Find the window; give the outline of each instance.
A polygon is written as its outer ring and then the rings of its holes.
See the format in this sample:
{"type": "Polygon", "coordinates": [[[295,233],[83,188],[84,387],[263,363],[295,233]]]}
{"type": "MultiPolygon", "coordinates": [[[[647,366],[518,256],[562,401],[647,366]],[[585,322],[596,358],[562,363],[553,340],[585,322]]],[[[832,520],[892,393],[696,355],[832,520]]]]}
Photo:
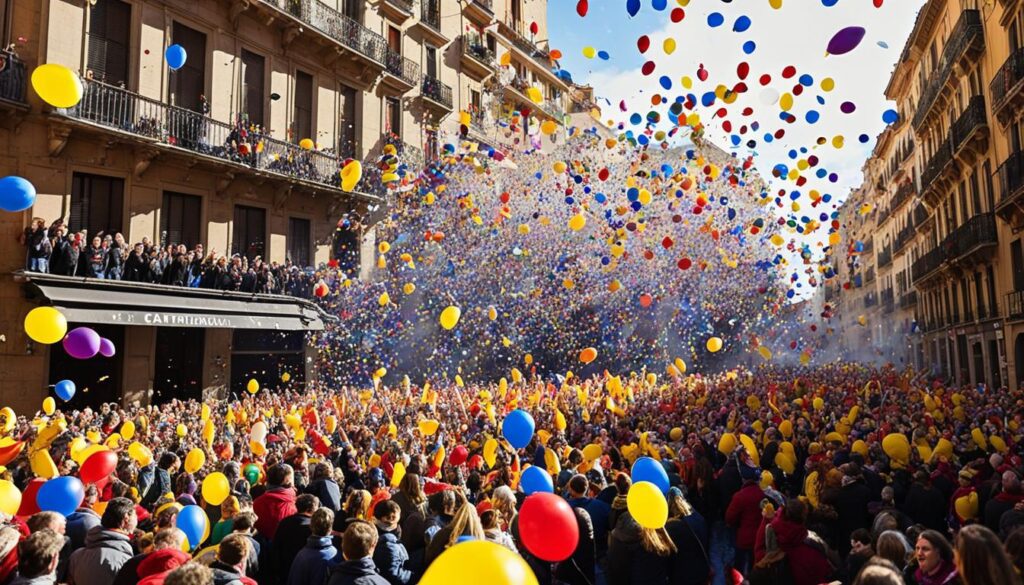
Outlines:
{"type": "Polygon", "coordinates": [[[288,246],[288,258],[293,264],[302,267],[310,266],[310,222],[308,219],[296,218],[289,218],[288,246]]]}
{"type": "Polygon", "coordinates": [[[117,233],[123,231],[124,180],[119,178],[79,173],[74,173],[73,180],[69,228],[76,231],[84,229],[88,231],[89,240],[93,235],[117,233]]]}
{"type": "Polygon", "coordinates": [[[425,46],[425,55],[426,75],[430,77],[437,78],[437,48],[430,46],[425,46]]]}
{"type": "Polygon", "coordinates": [[[439,151],[438,144],[438,136],[436,130],[426,130],[425,158],[429,161],[433,161],[437,160],[439,151]]]}
{"type": "Polygon", "coordinates": [[[987,159],[982,166],[983,170],[987,194],[986,194],[988,205],[988,209],[991,210],[995,208],[995,192],[993,182],[993,174],[991,168],[991,162],[987,159]]]}
{"type": "Polygon", "coordinates": [[[1014,291],[1024,291],[1024,252],[1022,249],[1021,239],[1016,239],[1011,244],[1011,259],[1014,291]]]}
{"type": "Polygon", "coordinates": [[[983,286],[981,273],[974,273],[974,286],[975,300],[977,307],[978,316],[983,317],[986,313],[986,303],[985,296],[983,292],[983,286]]]}
{"type": "Polygon", "coordinates": [[[396,98],[389,97],[385,99],[385,132],[401,136],[401,108],[399,100],[396,98]]]}
{"type": "Polygon", "coordinates": [[[357,127],[358,121],[356,117],[356,103],[358,94],[356,90],[347,86],[341,86],[340,93],[341,102],[340,106],[341,116],[339,134],[339,153],[342,157],[349,158],[354,158],[357,156],[356,147],[356,142],[358,134],[357,127]]]}
{"type": "Polygon", "coordinates": [[[94,79],[113,85],[126,84],[128,80],[131,21],[131,6],[119,0],[99,0],[91,10],[88,40],[87,67],[94,79]]]}
{"type": "Polygon", "coordinates": [[[477,113],[481,111],[481,95],[479,91],[472,89],[470,91],[470,103],[472,113],[477,113]]]}
{"type": "Polygon", "coordinates": [[[232,245],[232,253],[244,255],[251,261],[256,256],[265,256],[266,226],[266,213],[264,209],[245,206],[235,206],[232,245]]]}
{"type": "Polygon", "coordinates": [[[241,112],[247,115],[250,123],[260,125],[264,125],[264,87],[265,61],[264,56],[242,49],[242,97],[241,112]]]}
{"type": "Polygon", "coordinates": [[[976,215],[982,213],[982,202],[978,178],[979,170],[973,170],[970,180],[970,185],[971,199],[973,207],[973,213],[976,215]]]}
{"type": "Polygon", "coordinates": [[[521,0],[512,0],[511,4],[511,8],[512,20],[516,25],[522,25],[522,9],[521,0]]]}
{"type": "Polygon", "coordinates": [[[992,316],[996,316],[997,309],[996,296],[996,283],[994,270],[992,266],[987,266],[986,268],[988,300],[989,306],[992,311],[992,316]]]}
{"type": "Polygon", "coordinates": [[[401,33],[399,29],[393,26],[388,26],[388,36],[387,36],[389,48],[398,53],[401,54],[401,33]]]}
{"type": "Polygon", "coordinates": [[[295,80],[295,101],[293,127],[294,133],[293,137],[296,143],[305,138],[314,139],[313,118],[313,78],[310,74],[297,70],[295,80]]]}
{"type": "Polygon", "coordinates": [[[360,8],[363,0],[341,0],[341,4],[340,8],[342,13],[357,22],[361,23],[361,19],[360,8]]]}
{"type": "Polygon", "coordinates": [[[161,244],[184,244],[190,249],[200,242],[201,210],[201,198],[198,196],[172,192],[164,192],[161,213],[161,229],[160,240],[161,244]]]}
{"type": "Polygon", "coordinates": [[[170,73],[171,80],[170,87],[172,104],[195,112],[206,113],[204,105],[205,81],[206,35],[175,21],[173,28],[173,42],[180,45],[185,49],[188,56],[185,64],[178,70],[170,73]]]}

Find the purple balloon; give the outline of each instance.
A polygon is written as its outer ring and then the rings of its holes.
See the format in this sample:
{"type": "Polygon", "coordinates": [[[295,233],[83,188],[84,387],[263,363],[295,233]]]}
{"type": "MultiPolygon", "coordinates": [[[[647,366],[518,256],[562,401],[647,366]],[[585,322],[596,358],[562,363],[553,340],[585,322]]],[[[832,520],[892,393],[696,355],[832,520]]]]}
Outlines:
{"type": "Polygon", "coordinates": [[[110,340],[106,338],[101,338],[100,343],[99,349],[99,353],[103,356],[109,358],[113,357],[116,353],[116,349],[114,343],[110,340]]]}
{"type": "Polygon", "coordinates": [[[866,31],[863,27],[853,26],[842,29],[836,33],[828,43],[827,52],[832,55],[841,55],[849,52],[856,48],[864,38],[866,31]]]}
{"type": "Polygon", "coordinates": [[[101,337],[93,330],[87,327],[79,327],[69,332],[63,340],[63,346],[66,352],[71,356],[77,359],[89,359],[93,357],[100,351],[101,343],[101,337]]]}

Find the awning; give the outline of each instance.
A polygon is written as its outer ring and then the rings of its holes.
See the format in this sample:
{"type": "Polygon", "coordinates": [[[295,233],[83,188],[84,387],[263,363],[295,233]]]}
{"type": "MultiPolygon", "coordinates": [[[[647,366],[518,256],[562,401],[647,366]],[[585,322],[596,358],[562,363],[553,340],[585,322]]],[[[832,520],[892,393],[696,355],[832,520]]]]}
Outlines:
{"type": "Polygon", "coordinates": [[[244,293],[66,276],[19,271],[14,274],[16,280],[24,282],[27,293],[61,310],[69,322],[157,327],[185,327],[295,331],[323,330],[325,321],[334,319],[311,301],[287,296],[244,293]]]}

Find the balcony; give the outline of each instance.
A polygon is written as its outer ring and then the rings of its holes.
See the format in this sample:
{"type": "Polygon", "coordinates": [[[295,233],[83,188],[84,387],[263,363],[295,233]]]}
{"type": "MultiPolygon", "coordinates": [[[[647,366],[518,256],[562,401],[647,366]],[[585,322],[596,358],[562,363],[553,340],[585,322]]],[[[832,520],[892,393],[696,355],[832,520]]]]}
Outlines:
{"type": "Polygon", "coordinates": [[[1021,90],[1024,84],[1024,46],[1013,52],[999,69],[990,84],[990,93],[992,101],[992,112],[1004,126],[1013,117],[1013,113],[1022,103],[1022,94],[1021,90]]]}
{"type": "Polygon", "coordinates": [[[878,296],[874,293],[868,293],[863,299],[863,304],[865,308],[870,308],[878,305],[878,296]]]}
{"type": "Polygon", "coordinates": [[[483,80],[495,72],[496,68],[496,57],[494,53],[478,34],[467,33],[462,36],[460,41],[461,49],[461,64],[464,71],[479,80],[483,80]]]}
{"type": "Polygon", "coordinates": [[[1015,320],[1024,319],[1024,291],[1013,291],[1006,295],[1007,301],[1006,305],[1008,318],[1015,320]]]}
{"type": "Polygon", "coordinates": [[[421,97],[426,101],[428,105],[443,112],[450,113],[453,109],[452,88],[443,83],[439,79],[424,74],[421,89],[421,97]]]}
{"type": "Polygon", "coordinates": [[[984,97],[980,94],[971,98],[967,107],[954,123],[951,129],[953,155],[966,159],[968,165],[972,164],[977,156],[987,152],[989,140],[988,121],[984,97]]]}
{"type": "Polygon", "coordinates": [[[879,269],[887,267],[892,264],[892,250],[890,246],[886,246],[879,252],[878,257],[877,264],[879,269]]]}
{"type": "Polygon", "coordinates": [[[876,274],[875,267],[873,266],[868,268],[865,274],[865,278],[864,280],[865,284],[870,284],[876,280],[876,274]]]}
{"type": "Polygon", "coordinates": [[[398,52],[389,48],[385,60],[385,68],[382,83],[400,94],[407,92],[416,86],[420,77],[420,68],[419,64],[403,56],[398,52]]]}
{"type": "Polygon", "coordinates": [[[932,194],[933,199],[939,186],[939,180],[952,161],[953,160],[951,140],[947,138],[938,148],[928,162],[921,176],[921,185],[922,195],[932,194]]]}
{"type": "Polygon", "coordinates": [[[420,0],[420,17],[415,26],[419,29],[425,40],[439,47],[447,44],[450,39],[443,34],[441,23],[441,0],[420,0]]]}
{"type": "Polygon", "coordinates": [[[929,222],[930,216],[927,208],[921,203],[919,203],[914,209],[912,214],[913,226],[924,228],[926,231],[929,226],[929,222]]]}
{"type": "Polygon", "coordinates": [[[948,38],[938,65],[931,75],[922,93],[912,122],[915,130],[919,129],[928,118],[931,112],[940,110],[942,108],[933,108],[944,91],[956,65],[979,55],[985,48],[984,30],[979,10],[970,9],[963,11],[948,38]]]}
{"type": "Polygon", "coordinates": [[[954,261],[964,264],[970,264],[984,257],[984,252],[994,250],[998,244],[998,239],[995,216],[992,212],[975,215],[951,233],[944,243],[944,247],[947,251],[947,260],[954,261]]]}
{"type": "Polygon", "coordinates": [[[898,187],[895,194],[892,199],[890,208],[893,212],[897,211],[900,207],[914,195],[915,187],[912,182],[906,182],[898,187]]]}
{"type": "Polygon", "coordinates": [[[937,275],[945,260],[945,253],[941,246],[937,246],[914,261],[911,267],[911,271],[915,286],[918,286],[923,284],[934,276],[937,275]]]}
{"type": "Polygon", "coordinates": [[[413,0],[379,0],[379,6],[380,12],[386,17],[391,19],[400,25],[413,16],[414,12],[413,0]]]}
{"type": "MultiPolygon", "coordinates": [[[[388,47],[384,38],[349,17],[317,0],[260,0],[260,6],[266,7],[273,17],[282,17],[286,24],[283,44],[287,47],[307,28],[315,33],[319,38],[329,41],[334,50],[316,56],[329,66],[337,62],[342,50],[350,53],[365,64],[383,70],[388,47]]],[[[314,47],[303,47],[304,51],[313,51],[314,47]]]]}
{"type": "Polygon", "coordinates": [[[498,32],[512,44],[515,50],[525,58],[536,64],[549,80],[563,87],[565,91],[569,91],[569,85],[552,70],[553,63],[549,51],[536,44],[533,39],[533,35],[529,31],[526,24],[522,22],[511,22],[499,21],[498,32]]]}
{"type": "Polygon", "coordinates": [[[894,250],[897,255],[913,240],[915,233],[914,225],[908,225],[898,231],[894,245],[894,250]]]}
{"type": "Polygon", "coordinates": [[[493,0],[468,0],[463,7],[463,13],[467,19],[479,26],[484,27],[493,23],[495,15],[493,9],[493,0]]]}
{"type": "MultiPolygon", "coordinates": [[[[286,193],[294,185],[341,195],[339,171],[342,161],[339,157],[315,150],[305,150],[296,145],[254,132],[243,123],[229,124],[190,110],[166,104],[121,88],[86,79],[83,100],[73,108],[56,110],[56,116],[64,118],[75,128],[113,133],[134,142],[151,147],[136,163],[135,174],[141,176],[155,157],[162,154],[186,156],[189,165],[202,162],[223,171],[221,189],[226,189],[235,179],[236,173],[245,173],[268,179],[282,179],[287,185],[286,193]]],[[[374,196],[359,193],[364,199],[378,199],[374,196]]]]}
{"type": "Polygon", "coordinates": [[[28,109],[26,98],[27,75],[25,63],[12,53],[0,50],[0,108],[26,110],[28,109]]]}
{"type": "Polygon", "coordinates": [[[535,103],[526,95],[529,85],[525,80],[517,75],[509,84],[505,86],[506,97],[510,100],[517,103],[521,106],[520,110],[535,113],[542,117],[549,119],[561,124],[564,120],[564,112],[557,106],[550,101],[546,99],[540,104],[535,103]]]}
{"type": "Polygon", "coordinates": [[[917,302],[917,291],[911,290],[906,292],[900,297],[899,302],[899,308],[904,310],[916,306],[917,302]]]}
{"type": "Polygon", "coordinates": [[[889,314],[893,312],[895,307],[894,296],[894,291],[890,288],[882,290],[880,297],[881,299],[882,310],[884,314],[889,314]]]}
{"type": "Polygon", "coordinates": [[[1024,226],[1024,151],[1019,151],[1010,155],[999,167],[997,173],[999,177],[1000,189],[1000,198],[996,206],[996,213],[1016,230],[1024,226]]]}

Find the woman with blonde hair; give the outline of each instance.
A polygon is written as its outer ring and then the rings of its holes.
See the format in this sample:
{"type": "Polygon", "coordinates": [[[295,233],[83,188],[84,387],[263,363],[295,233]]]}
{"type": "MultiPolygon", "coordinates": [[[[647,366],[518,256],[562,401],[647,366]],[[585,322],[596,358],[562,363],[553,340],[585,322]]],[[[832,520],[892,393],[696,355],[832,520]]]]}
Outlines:
{"type": "Polygon", "coordinates": [[[476,540],[486,540],[486,536],[475,508],[463,500],[448,524],[436,533],[427,546],[424,561],[424,568],[429,567],[432,562],[446,550],[465,538],[476,540]]]}
{"type": "Polygon", "coordinates": [[[360,520],[368,520],[369,514],[369,508],[372,497],[367,490],[353,490],[349,495],[345,503],[342,508],[342,513],[336,516],[333,525],[333,530],[337,533],[342,534],[350,523],[360,520]]]}
{"type": "Polygon", "coordinates": [[[628,510],[622,510],[618,516],[615,527],[610,533],[607,560],[608,567],[607,571],[608,583],[616,585],[661,585],[669,583],[669,575],[674,562],[674,556],[678,555],[678,548],[665,528],[653,529],[643,527],[637,523],[628,510]]]}

